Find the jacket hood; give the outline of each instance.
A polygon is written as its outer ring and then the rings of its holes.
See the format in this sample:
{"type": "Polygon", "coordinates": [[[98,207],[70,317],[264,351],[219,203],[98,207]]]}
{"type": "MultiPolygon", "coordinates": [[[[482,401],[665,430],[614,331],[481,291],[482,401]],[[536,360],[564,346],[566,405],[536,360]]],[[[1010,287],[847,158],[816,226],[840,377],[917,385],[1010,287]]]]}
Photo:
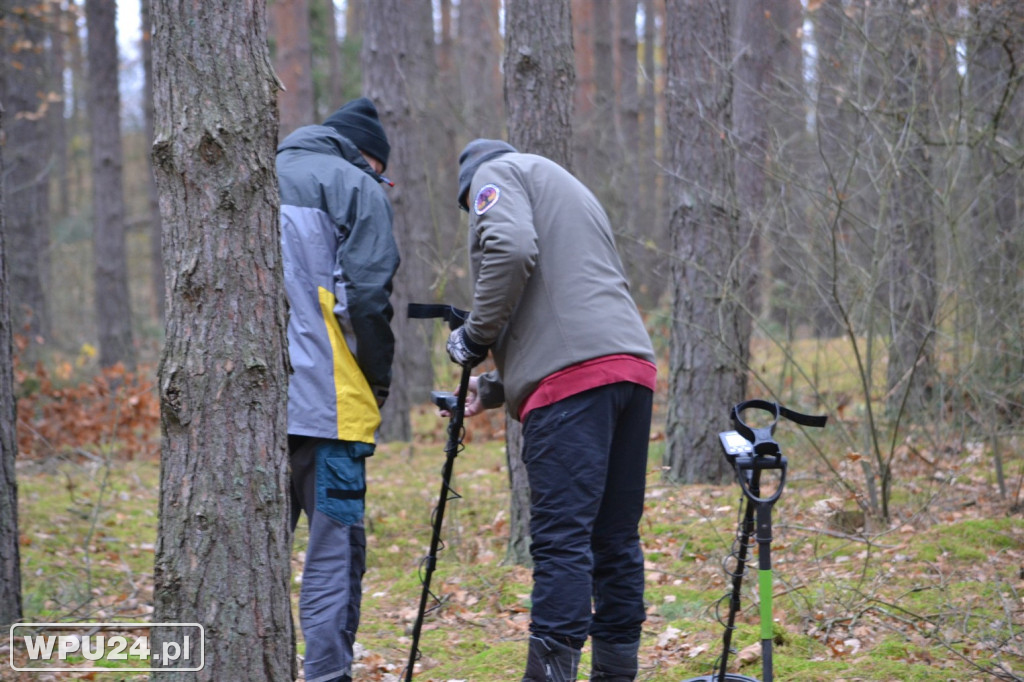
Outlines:
{"type": "Polygon", "coordinates": [[[468,212],[468,193],[474,174],[483,163],[503,154],[517,152],[516,148],[502,140],[484,139],[476,139],[469,143],[459,156],[459,187],[458,202],[461,209],[468,212]]]}
{"type": "Polygon", "coordinates": [[[374,171],[355,144],[332,127],[321,125],[308,125],[297,129],[285,138],[279,145],[277,149],[277,154],[290,149],[296,149],[309,152],[341,157],[361,170],[368,174],[378,182],[388,182],[385,178],[374,171]]]}

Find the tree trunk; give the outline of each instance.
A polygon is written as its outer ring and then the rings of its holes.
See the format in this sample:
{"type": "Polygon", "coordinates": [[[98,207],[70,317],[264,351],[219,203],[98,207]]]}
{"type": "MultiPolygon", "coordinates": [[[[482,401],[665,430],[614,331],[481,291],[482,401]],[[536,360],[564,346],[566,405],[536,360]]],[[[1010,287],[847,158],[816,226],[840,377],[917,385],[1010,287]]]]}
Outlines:
{"type": "Polygon", "coordinates": [[[670,357],[668,441],[664,460],[667,478],[672,481],[722,483],[732,474],[720,451],[717,434],[727,422],[728,407],[744,398],[749,342],[749,318],[742,309],[743,291],[736,264],[750,260],[739,240],[739,223],[732,189],[735,180],[733,152],[727,139],[732,126],[730,104],[733,94],[728,67],[732,60],[729,0],[667,0],[667,137],[669,141],[669,172],[672,177],[670,234],[672,239],[674,303],[670,357]]]}
{"type": "Polygon", "coordinates": [[[851,210],[844,199],[850,194],[858,142],[858,134],[852,112],[855,63],[857,50],[851,48],[848,34],[857,32],[846,14],[843,0],[824,0],[817,11],[814,29],[818,55],[818,64],[815,121],[820,171],[826,196],[836,204],[828,233],[819,233],[819,238],[807,235],[802,225],[797,224],[795,240],[797,254],[790,262],[804,273],[804,280],[814,292],[808,300],[802,300],[799,288],[793,294],[794,305],[788,308],[792,327],[797,322],[810,322],[816,336],[833,337],[846,330],[837,298],[843,290],[840,253],[845,236],[842,232],[851,210]],[[801,241],[806,241],[809,246],[799,247],[801,241]]]}
{"type": "Polygon", "coordinates": [[[430,3],[406,3],[399,0],[376,0],[364,6],[363,63],[364,94],[375,102],[391,145],[388,174],[396,183],[389,193],[394,212],[394,228],[401,255],[401,266],[395,278],[392,298],[395,314],[392,324],[396,339],[391,392],[382,414],[381,436],[383,440],[411,440],[410,410],[412,405],[427,399],[433,383],[431,360],[432,334],[430,326],[409,320],[406,313],[407,303],[422,301],[432,282],[431,262],[434,228],[423,208],[429,194],[430,132],[416,113],[428,109],[428,99],[437,95],[433,86],[437,77],[433,49],[433,20],[430,3]]]}
{"type": "Polygon", "coordinates": [[[571,10],[568,0],[524,0],[506,6],[506,43],[504,59],[505,99],[510,143],[522,152],[543,154],[573,173],[572,129],[575,77],[571,10]]]}
{"type": "MultiPolygon", "coordinates": [[[[888,146],[893,150],[897,166],[892,201],[889,286],[890,290],[890,341],[887,370],[887,392],[890,411],[895,414],[904,409],[918,415],[929,401],[935,376],[933,352],[937,307],[935,238],[931,164],[926,140],[934,139],[931,128],[932,114],[924,103],[931,86],[928,76],[924,27],[902,2],[892,0],[882,5],[882,10],[893,13],[885,19],[892,36],[889,71],[893,79],[892,110],[888,111],[891,124],[888,146]]],[[[883,500],[888,498],[884,489],[883,500]]]]}
{"type": "Polygon", "coordinates": [[[322,11],[326,19],[327,51],[327,82],[326,91],[322,96],[323,101],[322,110],[317,112],[316,117],[317,122],[324,120],[344,101],[343,90],[342,55],[337,34],[337,11],[332,0],[318,0],[323,5],[322,11]]]}
{"type": "Polygon", "coordinates": [[[970,332],[978,340],[980,383],[985,386],[983,395],[994,397],[999,414],[1006,416],[1012,405],[1020,402],[1019,378],[1024,374],[1024,344],[1020,332],[1024,319],[1024,305],[1021,301],[1022,244],[1020,240],[1021,208],[1020,153],[1007,153],[1007,141],[1024,139],[1021,112],[1024,96],[1020,87],[1020,70],[1024,51],[1018,39],[1024,29],[1024,8],[1007,5],[988,6],[980,4],[971,9],[971,33],[967,48],[967,76],[969,100],[972,104],[972,139],[977,141],[971,151],[974,180],[968,185],[972,194],[972,214],[967,241],[969,281],[972,285],[975,326],[970,332]]]}
{"type": "MultiPolygon", "coordinates": [[[[64,189],[57,193],[55,207],[50,211],[54,220],[59,221],[67,219],[71,212],[71,192],[66,190],[69,184],[69,152],[68,129],[65,119],[64,104],[66,100],[64,93],[65,70],[67,66],[68,38],[66,34],[72,30],[72,21],[66,8],[59,2],[54,2],[51,8],[49,20],[54,28],[50,32],[50,58],[48,91],[60,96],[50,108],[48,125],[50,129],[53,166],[54,170],[52,175],[53,185],[64,189]]],[[[46,271],[51,271],[49,262],[46,271]]]]}
{"type": "Polygon", "coordinates": [[[287,343],[275,154],[277,136],[276,81],[270,64],[264,2],[238,3],[231,0],[153,0],[155,100],[158,117],[154,156],[164,224],[164,260],[168,275],[169,302],[165,346],[159,370],[162,440],[160,512],[154,575],[154,622],[197,622],[205,625],[206,666],[197,673],[155,673],[154,680],[240,680],[277,682],[296,678],[290,590],[289,473],[287,453],[287,343]]]}
{"type": "MultiPolygon", "coordinates": [[[[166,309],[165,279],[162,254],[162,222],[160,216],[159,200],[153,166],[151,159],[147,166],[149,173],[149,181],[147,185],[151,266],[150,274],[155,316],[159,323],[163,325],[166,309]]],[[[152,0],[140,0],[142,31],[141,49],[145,82],[144,89],[145,120],[147,145],[152,146],[155,133],[154,87],[152,57],[152,0]]]]}
{"type": "Polygon", "coordinates": [[[283,86],[278,95],[278,105],[280,117],[279,135],[282,139],[299,127],[313,123],[314,111],[314,96],[312,66],[312,53],[310,43],[309,0],[270,0],[270,27],[275,47],[274,66],[283,86]]]}
{"type": "MultiPolygon", "coordinates": [[[[7,628],[22,618],[22,603],[18,519],[18,500],[15,467],[17,451],[16,418],[16,402],[14,392],[13,361],[10,298],[5,242],[6,229],[4,189],[0,182],[0,627],[7,628]]],[[[4,108],[0,102],[0,140],[4,132],[4,108]]],[[[0,93],[5,77],[6,63],[0,66],[0,93]]],[[[0,177],[4,177],[4,159],[0,154],[0,177]]]]}
{"type": "Polygon", "coordinates": [[[764,287],[768,300],[768,318],[792,337],[798,314],[820,305],[814,296],[808,296],[808,287],[801,282],[803,268],[796,266],[803,261],[802,252],[811,238],[808,222],[796,209],[795,202],[791,202],[787,170],[805,149],[808,107],[807,86],[802,59],[802,9],[800,0],[768,0],[770,13],[768,19],[772,69],[768,123],[773,138],[769,142],[769,157],[766,161],[769,187],[767,193],[774,205],[766,216],[768,233],[763,256],[768,264],[764,269],[772,283],[764,287]]]}
{"type": "MultiPolygon", "coordinates": [[[[573,56],[572,18],[569,0],[527,0],[506,5],[506,44],[504,60],[504,87],[510,143],[521,152],[542,154],[572,172],[572,123],[575,71],[573,56]]],[[[529,565],[529,484],[521,459],[521,424],[511,417],[506,417],[506,447],[512,487],[510,518],[510,537],[506,563],[529,565]]]]}
{"type": "Polygon", "coordinates": [[[733,97],[733,138],[735,161],[735,189],[739,220],[738,244],[741,250],[736,254],[739,262],[743,263],[738,274],[741,288],[737,311],[744,326],[740,331],[740,335],[750,336],[752,320],[757,317],[762,307],[762,296],[758,289],[760,270],[768,263],[763,259],[760,246],[768,221],[766,195],[766,167],[769,160],[769,133],[767,112],[770,108],[772,65],[772,32],[770,0],[734,0],[733,49],[735,56],[733,63],[734,82],[733,97]]]}
{"type": "Polygon", "coordinates": [[[502,99],[500,65],[501,43],[499,9],[496,0],[460,0],[458,23],[457,59],[463,104],[464,125],[462,131],[469,139],[482,138],[499,138],[503,136],[505,127],[504,108],[502,99]]]}
{"type": "Polygon", "coordinates": [[[642,0],[644,18],[643,41],[643,87],[639,107],[640,128],[639,133],[636,220],[642,244],[637,245],[638,252],[642,246],[642,256],[638,254],[640,279],[634,283],[638,301],[647,305],[657,305],[667,287],[670,276],[669,260],[665,256],[669,249],[667,222],[662,209],[664,177],[659,164],[661,146],[657,134],[658,102],[656,83],[658,72],[655,57],[658,41],[656,0],[642,0]]]}
{"type": "Polygon", "coordinates": [[[51,332],[46,292],[50,290],[46,256],[49,246],[48,158],[49,154],[48,105],[45,95],[46,82],[44,47],[45,43],[44,18],[38,15],[40,5],[33,0],[11,0],[4,21],[5,51],[8,73],[3,102],[10,113],[3,152],[7,161],[7,171],[3,178],[7,203],[7,241],[12,332],[28,339],[26,361],[35,356],[36,345],[49,337],[51,332]]]}
{"type": "Polygon", "coordinates": [[[643,209],[640,195],[646,188],[642,188],[641,167],[642,163],[654,163],[650,157],[645,158],[640,136],[640,65],[638,61],[638,43],[636,27],[638,0],[618,0],[617,5],[616,95],[614,102],[617,109],[618,133],[615,150],[618,161],[613,165],[620,170],[614,182],[618,188],[616,202],[618,210],[617,223],[613,223],[617,236],[617,244],[631,284],[631,290],[641,309],[654,307],[657,302],[652,296],[652,279],[658,276],[655,270],[649,267],[651,246],[655,235],[653,222],[640,219],[643,209]]]}
{"type": "Polygon", "coordinates": [[[85,10],[88,33],[89,86],[88,103],[90,119],[93,197],[93,246],[96,317],[101,366],[109,367],[120,363],[133,370],[135,365],[125,240],[125,207],[122,176],[123,158],[120,122],[120,100],[118,84],[118,58],[115,0],[87,0],[85,10]]]}

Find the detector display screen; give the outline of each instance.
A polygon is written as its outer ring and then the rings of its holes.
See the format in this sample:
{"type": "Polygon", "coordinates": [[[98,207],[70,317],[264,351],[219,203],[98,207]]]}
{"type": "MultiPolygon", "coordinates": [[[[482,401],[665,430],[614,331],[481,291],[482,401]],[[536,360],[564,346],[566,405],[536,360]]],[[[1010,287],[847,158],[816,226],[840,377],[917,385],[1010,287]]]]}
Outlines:
{"type": "Polygon", "coordinates": [[[753,451],[752,445],[749,441],[736,431],[727,431],[719,434],[720,439],[725,453],[730,456],[736,456],[746,454],[751,454],[753,451]]]}

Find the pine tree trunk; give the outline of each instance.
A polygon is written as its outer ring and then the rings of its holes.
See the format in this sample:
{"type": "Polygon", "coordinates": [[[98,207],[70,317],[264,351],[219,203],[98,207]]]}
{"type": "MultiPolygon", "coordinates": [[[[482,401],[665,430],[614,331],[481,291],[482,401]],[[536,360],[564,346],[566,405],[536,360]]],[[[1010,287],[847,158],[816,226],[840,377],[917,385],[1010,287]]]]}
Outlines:
{"type": "MultiPolygon", "coordinates": [[[[17,450],[16,421],[16,403],[14,394],[13,359],[10,300],[5,242],[6,230],[4,188],[0,182],[0,627],[6,628],[22,618],[22,605],[18,519],[18,501],[15,465],[17,450]]],[[[4,108],[0,103],[0,139],[4,131],[4,108]]],[[[0,154],[0,177],[4,176],[4,159],[0,154]]],[[[0,65],[0,86],[4,78],[5,65],[0,65]]]]}
{"type": "Polygon", "coordinates": [[[505,97],[510,143],[522,152],[543,154],[573,173],[572,129],[575,81],[572,21],[569,0],[527,0],[506,6],[506,45],[504,59],[505,97]]]}
{"type": "Polygon", "coordinates": [[[734,261],[739,251],[739,223],[732,189],[735,178],[732,149],[730,145],[732,85],[727,67],[731,62],[729,0],[667,0],[667,135],[670,142],[669,170],[672,177],[670,230],[672,241],[674,302],[670,359],[669,412],[667,420],[666,477],[674,482],[722,482],[732,474],[719,448],[717,434],[727,422],[728,407],[744,398],[750,319],[744,319],[741,287],[734,261]]]}
{"type": "MultiPolygon", "coordinates": [[[[505,96],[510,143],[521,152],[543,154],[572,172],[572,122],[575,75],[571,10],[569,0],[529,0],[509,4],[506,8],[506,47],[504,60],[505,96]]],[[[506,563],[529,565],[529,483],[521,459],[522,442],[520,422],[506,417],[506,446],[512,489],[510,517],[510,538],[506,563]]]]}
{"type": "Polygon", "coordinates": [[[323,110],[318,110],[316,114],[317,122],[325,120],[343,101],[343,89],[342,56],[340,43],[337,37],[337,11],[332,0],[319,0],[326,20],[325,32],[328,37],[327,44],[327,80],[326,91],[316,105],[323,110]]]}
{"type": "Polygon", "coordinates": [[[314,109],[314,94],[312,68],[312,53],[310,43],[309,0],[270,0],[270,27],[275,46],[274,65],[283,86],[277,97],[280,117],[279,137],[282,139],[299,127],[313,123],[314,109]]]}
{"type": "Polygon", "coordinates": [[[638,299],[654,306],[659,302],[670,280],[669,260],[665,256],[669,248],[667,219],[663,210],[663,195],[664,175],[661,171],[659,151],[661,147],[655,130],[658,117],[658,98],[656,94],[656,80],[659,74],[655,61],[658,39],[656,12],[658,3],[654,0],[642,0],[644,14],[643,45],[643,85],[639,108],[640,125],[638,151],[639,157],[636,193],[636,219],[639,226],[638,233],[644,241],[642,258],[637,259],[643,263],[642,278],[633,284],[640,289],[638,299]]]}
{"type": "MultiPolygon", "coordinates": [[[[147,186],[148,209],[150,223],[149,230],[151,267],[150,278],[154,303],[153,307],[156,320],[162,325],[165,317],[166,305],[165,279],[162,255],[162,222],[160,217],[159,200],[153,168],[153,163],[146,164],[150,174],[147,186]]],[[[152,33],[152,0],[141,0],[140,7],[142,30],[141,49],[145,82],[145,120],[147,144],[152,145],[154,139],[155,123],[155,114],[153,96],[152,33]]]]}
{"type": "Polygon", "coordinates": [[[1020,141],[1024,96],[1014,81],[1024,54],[1024,48],[1016,38],[1024,29],[1024,9],[1018,6],[978,4],[971,9],[971,37],[967,51],[968,96],[973,105],[972,137],[980,142],[971,149],[973,178],[967,183],[973,199],[967,244],[970,259],[968,281],[972,284],[975,327],[972,331],[983,347],[979,359],[980,378],[988,395],[997,396],[998,411],[1005,415],[1013,410],[1008,406],[1019,402],[1019,380],[1024,372],[1024,341],[1020,332],[1024,321],[1024,305],[1021,293],[1023,244],[1020,239],[1023,185],[1020,171],[1013,168],[1014,156],[1006,153],[1006,141],[1015,138],[1020,141]],[[1016,97],[1009,97],[1016,87],[1016,97]]]}
{"type": "Polygon", "coordinates": [[[45,94],[46,84],[44,44],[46,39],[43,22],[33,14],[38,12],[38,4],[33,0],[14,0],[8,3],[3,34],[6,59],[15,60],[19,68],[13,68],[8,64],[3,100],[8,112],[6,139],[3,151],[8,167],[4,176],[7,216],[8,279],[13,333],[25,336],[28,341],[26,362],[34,358],[37,342],[49,337],[51,329],[46,293],[49,289],[49,273],[45,265],[49,242],[48,161],[50,132],[47,128],[46,103],[41,95],[45,94]]]}
{"type": "Polygon", "coordinates": [[[462,100],[464,104],[463,118],[465,122],[461,131],[468,139],[483,138],[500,138],[504,132],[504,108],[502,99],[500,65],[501,43],[499,11],[495,0],[460,0],[458,19],[457,65],[461,86],[462,100]]]}
{"type": "Polygon", "coordinates": [[[887,367],[887,383],[890,411],[894,413],[904,409],[918,415],[930,399],[934,378],[933,353],[937,305],[933,186],[928,141],[934,139],[925,93],[931,91],[925,54],[925,31],[918,18],[901,3],[894,1],[881,4],[891,14],[892,52],[889,58],[890,73],[894,79],[889,120],[894,123],[890,129],[889,146],[894,150],[898,170],[893,189],[889,278],[891,335],[887,367]]]}
{"type": "Polygon", "coordinates": [[[423,204],[430,195],[429,171],[434,161],[429,158],[430,132],[425,125],[418,125],[416,113],[427,109],[427,99],[437,95],[432,86],[437,77],[433,49],[433,18],[429,3],[406,3],[399,0],[376,0],[365,5],[364,13],[363,60],[364,94],[375,102],[391,146],[387,175],[395,181],[395,187],[387,189],[394,211],[394,229],[401,256],[401,265],[395,278],[392,302],[395,312],[392,324],[396,339],[391,391],[382,413],[381,437],[385,440],[411,440],[410,411],[412,404],[428,400],[433,380],[431,361],[432,333],[429,326],[407,318],[407,303],[423,302],[432,280],[430,258],[433,252],[435,228],[423,204]]]}
{"type": "Polygon", "coordinates": [[[733,138],[735,161],[735,187],[739,219],[738,250],[735,256],[741,262],[739,304],[746,311],[740,315],[745,328],[739,332],[749,338],[752,321],[762,308],[762,295],[758,288],[761,268],[768,263],[762,256],[760,244],[768,223],[766,193],[769,134],[767,113],[770,109],[772,27],[769,0],[746,0],[736,4],[733,25],[734,50],[733,138]]]}
{"type": "Polygon", "coordinates": [[[615,104],[617,109],[618,133],[615,149],[617,161],[612,167],[618,169],[611,179],[616,188],[617,222],[612,224],[617,233],[617,245],[631,284],[631,291],[641,309],[652,307],[657,303],[651,296],[651,280],[658,275],[649,267],[650,251],[649,245],[654,236],[654,224],[640,220],[641,210],[640,196],[642,179],[640,173],[642,149],[640,142],[640,104],[638,46],[636,25],[638,0],[619,0],[616,30],[617,44],[615,72],[617,76],[615,104]]]}
{"type": "Polygon", "coordinates": [[[156,673],[153,679],[270,682],[292,679],[296,676],[290,590],[289,472],[287,454],[287,367],[286,306],[280,248],[279,202],[274,157],[277,137],[276,82],[270,65],[264,2],[238,3],[231,0],[153,0],[156,128],[154,155],[164,226],[164,255],[169,291],[165,347],[159,371],[162,436],[160,513],[154,575],[155,622],[198,622],[206,628],[206,665],[199,673],[156,673]]]}
{"type": "Polygon", "coordinates": [[[122,176],[123,158],[121,135],[115,0],[86,0],[86,11],[89,70],[88,103],[91,133],[93,201],[93,247],[96,317],[101,366],[109,367],[122,362],[127,369],[135,369],[135,356],[132,334],[125,235],[125,207],[122,176]]]}

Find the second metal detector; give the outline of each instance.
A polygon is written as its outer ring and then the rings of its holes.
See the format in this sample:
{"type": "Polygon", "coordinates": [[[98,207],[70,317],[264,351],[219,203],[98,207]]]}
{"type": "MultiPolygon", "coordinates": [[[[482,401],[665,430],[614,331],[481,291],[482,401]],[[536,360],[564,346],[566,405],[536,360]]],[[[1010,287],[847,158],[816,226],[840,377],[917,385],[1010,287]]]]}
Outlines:
{"type": "MultiPolygon", "coordinates": [[[[454,461],[462,447],[464,411],[471,373],[469,367],[464,365],[462,369],[458,392],[454,394],[440,391],[431,391],[431,400],[439,408],[450,413],[445,451],[446,457],[442,472],[442,482],[439,500],[432,517],[432,532],[428,555],[422,559],[422,591],[417,615],[412,632],[412,642],[405,677],[406,682],[412,680],[414,665],[420,656],[418,645],[428,602],[432,596],[437,600],[430,590],[430,582],[436,566],[438,553],[443,547],[441,532],[443,518],[447,501],[459,497],[450,486],[454,461]]],[[[448,305],[424,304],[408,304],[408,317],[421,319],[440,318],[446,321],[452,331],[461,326],[470,313],[448,305]]]]}
{"type": "Polygon", "coordinates": [[[773,664],[772,573],[770,549],[772,538],[771,509],[781,495],[786,481],[787,462],[773,436],[779,418],[784,417],[800,425],[819,428],[825,426],[828,417],[805,415],[764,400],[748,400],[733,406],[729,414],[736,430],[719,433],[724,453],[735,473],[745,498],[745,509],[737,534],[737,546],[732,556],[736,561],[729,574],[732,579],[728,616],[724,623],[723,650],[714,674],[688,679],[682,682],[758,682],[755,678],[727,672],[736,615],[739,610],[742,581],[746,571],[751,536],[756,534],[760,605],[760,628],[762,659],[762,682],[773,682],[773,664]],[[770,412],[774,417],[766,427],[750,427],[741,416],[746,409],[757,409],[770,412]],[[762,475],[766,472],[776,478],[774,491],[762,497],[762,475]]]}

